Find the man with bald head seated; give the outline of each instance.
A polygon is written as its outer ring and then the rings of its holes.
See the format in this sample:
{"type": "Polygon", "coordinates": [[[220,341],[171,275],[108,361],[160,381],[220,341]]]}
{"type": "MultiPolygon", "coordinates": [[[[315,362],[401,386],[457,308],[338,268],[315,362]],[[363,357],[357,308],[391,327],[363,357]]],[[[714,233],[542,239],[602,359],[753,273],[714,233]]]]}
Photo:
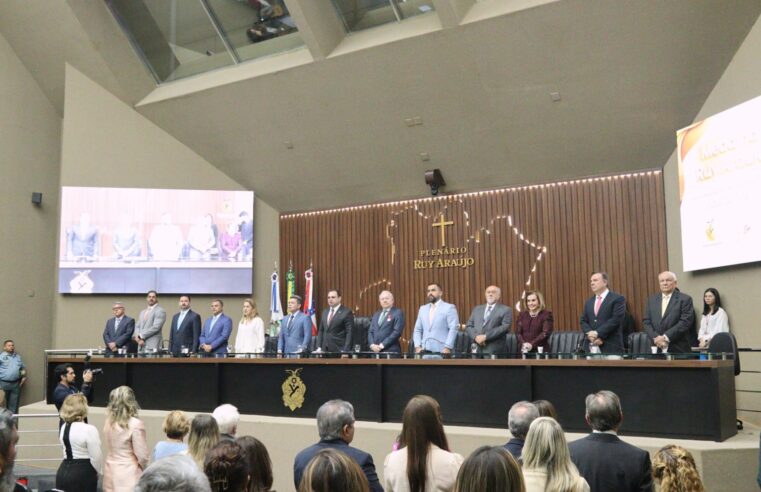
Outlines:
{"type": "Polygon", "coordinates": [[[492,285],[485,290],[486,304],[476,306],[467,322],[466,327],[467,332],[477,347],[477,354],[482,355],[505,355],[507,351],[506,335],[510,332],[512,321],[512,308],[500,303],[501,291],[499,287],[492,285]]]}
{"type": "Polygon", "coordinates": [[[401,349],[399,339],[404,328],[404,314],[402,310],[394,306],[394,296],[390,291],[384,290],[379,294],[379,302],[381,309],[372,315],[368,336],[369,349],[376,353],[400,353],[401,349]]]}
{"type": "Polygon", "coordinates": [[[697,343],[696,324],[696,318],[692,298],[688,295],[681,292],[677,287],[677,277],[673,272],[665,271],[660,274],[658,279],[661,292],[649,298],[646,305],[643,321],[644,330],[659,349],[675,353],[690,353],[693,343],[697,343]]]}

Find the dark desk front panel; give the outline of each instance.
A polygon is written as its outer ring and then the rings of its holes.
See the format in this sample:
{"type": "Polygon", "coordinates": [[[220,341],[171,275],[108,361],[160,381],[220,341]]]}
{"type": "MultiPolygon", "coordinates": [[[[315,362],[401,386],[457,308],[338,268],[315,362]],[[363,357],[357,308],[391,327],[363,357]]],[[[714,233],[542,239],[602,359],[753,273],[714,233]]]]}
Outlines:
{"type": "MultiPolygon", "coordinates": [[[[560,422],[567,431],[587,432],[584,416],[584,399],[587,394],[604,389],[612,390],[621,397],[624,413],[623,434],[723,441],[735,434],[735,391],[732,361],[594,361],[572,360],[466,360],[286,359],[96,359],[91,365],[105,370],[96,380],[94,406],[105,406],[111,389],[126,383],[133,388],[142,407],[148,409],[210,412],[220,403],[233,403],[244,414],[313,418],[321,403],[337,397],[354,404],[356,417],[362,421],[401,422],[404,405],[415,394],[427,394],[439,400],[445,424],[506,428],[508,409],[515,401],[545,399],[556,405],[560,422]],[[306,389],[303,405],[292,410],[283,402],[284,384],[295,370],[306,389]]],[[[57,363],[72,362],[79,376],[83,367],[81,359],[51,358],[48,362],[48,401],[52,403],[53,369],[57,363]]]]}

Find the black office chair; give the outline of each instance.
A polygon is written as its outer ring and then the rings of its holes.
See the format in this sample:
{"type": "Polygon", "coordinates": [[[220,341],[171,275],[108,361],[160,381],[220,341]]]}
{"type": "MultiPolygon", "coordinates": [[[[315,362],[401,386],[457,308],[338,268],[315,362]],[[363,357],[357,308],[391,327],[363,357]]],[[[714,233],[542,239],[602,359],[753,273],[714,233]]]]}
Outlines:
{"type": "Polygon", "coordinates": [[[583,336],[583,332],[579,331],[561,331],[559,332],[553,332],[550,336],[549,342],[550,346],[550,353],[554,354],[575,353],[583,336]]]}
{"type": "Polygon", "coordinates": [[[275,354],[277,351],[278,336],[266,336],[265,339],[265,351],[264,349],[265,354],[275,354]]]}
{"type": "MultiPolygon", "coordinates": [[[[726,332],[720,332],[713,336],[708,347],[708,352],[712,354],[719,354],[724,353],[731,354],[734,359],[734,375],[737,376],[741,373],[741,368],[738,348],[736,340],[733,334],[726,332]]],[[[738,430],[742,430],[744,426],[742,420],[736,419],[738,430]]]]}
{"type": "Polygon", "coordinates": [[[645,332],[633,332],[628,337],[628,352],[631,354],[651,354],[651,346],[653,346],[652,340],[650,338],[645,332]]]}
{"type": "Polygon", "coordinates": [[[473,342],[473,338],[464,331],[459,331],[457,334],[452,352],[454,357],[462,357],[468,355],[471,351],[471,346],[473,342]]]}
{"type": "Polygon", "coordinates": [[[506,338],[506,355],[509,359],[515,356],[519,353],[519,344],[517,336],[515,333],[507,333],[506,338]]]}
{"type": "Polygon", "coordinates": [[[713,337],[709,343],[708,352],[712,354],[719,354],[724,353],[731,354],[734,359],[734,372],[735,376],[740,375],[741,369],[739,354],[735,337],[731,333],[725,332],[720,332],[713,336],[713,337]]]}
{"type": "Polygon", "coordinates": [[[368,317],[354,317],[354,328],[352,334],[353,343],[352,344],[351,350],[354,350],[354,346],[360,344],[360,350],[363,352],[369,351],[368,335],[371,319],[368,317]]]}

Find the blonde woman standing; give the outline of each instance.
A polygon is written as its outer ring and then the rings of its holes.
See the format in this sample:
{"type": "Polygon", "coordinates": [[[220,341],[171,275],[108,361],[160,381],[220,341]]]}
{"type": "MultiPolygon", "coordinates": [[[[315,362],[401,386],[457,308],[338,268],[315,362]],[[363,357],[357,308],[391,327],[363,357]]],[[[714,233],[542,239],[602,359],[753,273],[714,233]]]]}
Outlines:
{"type": "Polygon", "coordinates": [[[245,353],[260,353],[264,351],[265,340],[263,322],[257,311],[256,303],[252,299],[248,298],[243,301],[243,314],[238,326],[238,330],[235,341],[235,351],[238,357],[245,357],[245,353]]]}
{"type": "Polygon", "coordinates": [[[108,405],[106,409],[106,421],[104,427],[104,437],[109,449],[105,462],[103,482],[103,492],[131,492],[148,464],[150,455],[147,443],[145,430],[143,422],[137,418],[139,407],[132,389],[127,386],[121,386],[111,391],[108,405]]]}

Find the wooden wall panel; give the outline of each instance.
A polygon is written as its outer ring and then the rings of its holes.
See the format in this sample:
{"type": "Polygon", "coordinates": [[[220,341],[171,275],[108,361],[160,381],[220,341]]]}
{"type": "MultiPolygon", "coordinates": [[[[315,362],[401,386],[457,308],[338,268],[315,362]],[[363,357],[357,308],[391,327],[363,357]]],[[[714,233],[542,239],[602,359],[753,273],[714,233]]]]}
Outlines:
{"type": "Polygon", "coordinates": [[[627,308],[640,327],[646,296],[658,290],[657,275],[667,267],[665,212],[662,174],[656,171],[407,201],[377,204],[344,209],[282,215],[280,245],[281,279],[290,262],[296,271],[297,292],[304,293],[304,270],[313,264],[316,306],[322,311],[329,288],[340,288],[345,303],[361,316],[368,316],[378,309],[377,296],[383,289],[390,289],[406,316],[405,341],[410,337],[419,306],[425,302],[425,287],[433,281],[442,284],[445,299],[457,305],[461,323],[465,323],[473,307],[483,302],[484,287],[494,283],[503,289],[503,302],[514,307],[525,290],[536,289],[544,292],[549,310],[553,311],[557,330],[576,330],[583,302],[591,295],[587,284],[591,271],[604,270],[610,274],[610,287],[627,297],[627,308]],[[440,227],[432,227],[442,216],[455,223],[445,228],[446,247],[468,247],[467,253],[441,256],[445,259],[466,257],[475,259],[473,266],[414,270],[413,261],[423,259],[436,261],[439,257],[420,258],[421,250],[440,248],[440,227]]]}

